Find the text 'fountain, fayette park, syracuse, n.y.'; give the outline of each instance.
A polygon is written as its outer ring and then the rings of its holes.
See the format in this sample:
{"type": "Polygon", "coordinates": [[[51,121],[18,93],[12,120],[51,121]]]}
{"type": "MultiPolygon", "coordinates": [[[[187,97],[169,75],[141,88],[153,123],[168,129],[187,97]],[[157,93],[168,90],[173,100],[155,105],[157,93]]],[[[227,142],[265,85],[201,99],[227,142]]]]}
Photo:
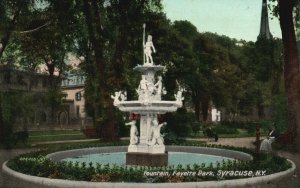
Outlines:
{"type": "Polygon", "coordinates": [[[162,86],[162,76],[155,77],[156,72],[164,70],[165,67],[160,65],[155,65],[152,58],[152,53],[155,53],[155,48],[152,40],[152,36],[149,34],[145,43],[145,25],[144,23],[143,40],[143,51],[144,55],[143,60],[143,65],[137,65],[133,70],[141,72],[142,76],[141,77],[140,83],[137,89],[138,96],[138,100],[128,101],[127,102],[126,93],[121,91],[116,92],[111,96],[114,100],[114,104],[119,110],[139,115],[140,119],[140,128],[139,132],[136,123],[137,123],[135,119],[125,124],[131,126],[130,131],[130,143],[126,157],[126,164],[131,165],[163,166],[168,164],[168,155],[165,149],[164,140],[160,132],[162,126],[166,125],[166,122],[159,123],[158,118],[159,115],[169,112],[175,112],[178,108],[182,107],[182,100],[184,99],[182,95],[183,90],[181,88],[175,95],[175,101],[161,101],[161,95],[165,92],[162,86]]]}

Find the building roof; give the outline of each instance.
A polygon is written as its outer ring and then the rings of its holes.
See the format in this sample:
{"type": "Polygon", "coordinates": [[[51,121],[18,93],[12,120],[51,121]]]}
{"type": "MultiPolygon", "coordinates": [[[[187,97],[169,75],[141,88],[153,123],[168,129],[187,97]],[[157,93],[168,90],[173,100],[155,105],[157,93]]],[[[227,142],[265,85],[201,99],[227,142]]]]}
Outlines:
{"type": "Polygon", "coordinates": [[[85,76],[81,74],[69,74],[66,76],[65,77],[62,82],[62,88],[71,88],[84,87],[85,80],[85,76]]]}

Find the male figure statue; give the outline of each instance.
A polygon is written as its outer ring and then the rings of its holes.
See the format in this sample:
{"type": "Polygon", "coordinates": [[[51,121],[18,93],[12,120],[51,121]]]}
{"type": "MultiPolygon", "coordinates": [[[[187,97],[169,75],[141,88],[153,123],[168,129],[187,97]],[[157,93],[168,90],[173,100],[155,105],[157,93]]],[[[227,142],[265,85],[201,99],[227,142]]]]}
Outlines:
{"type": "Polygon", "coordinates": [[[150,64],[153,65],[152,53],[152,49],[153,49],[154,54],[156,51],[152,41],[152,36],[150,35],[148,35],[147,41],[145,45],[144,43],[144,51],[146,58],[146,64],[150,64]]]}
{"type": "Polygon", "coordinates": [[[158,125],[158,120],[155,118],[152,123],[153,123],[153,124],[150,130],[151,132],[152,139],[149,142],[148,140],[148,145],[152,145],[152,146],[157,144],[158,145],[163,145],[164,140],[160,132],[162,126],[167,124],[166,122],[159,124],[158,125]]]}

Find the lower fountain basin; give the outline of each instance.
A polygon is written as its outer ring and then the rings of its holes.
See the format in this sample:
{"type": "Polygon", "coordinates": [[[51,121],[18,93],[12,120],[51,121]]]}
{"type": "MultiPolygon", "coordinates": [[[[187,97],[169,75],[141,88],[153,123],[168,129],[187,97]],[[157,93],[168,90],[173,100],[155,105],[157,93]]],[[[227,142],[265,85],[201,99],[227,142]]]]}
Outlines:
{"type": "MultiPolygon", "coordinates": [[[[223,159],[224,161],[229,160],[235,160],[232,158],[224,157],[220,156],[203,154],[192,153],[182,152],[169,152],[168,155],[168,166],[176,166],[180,164],[184,167],[195,164],[203,163],[207,165],[211,164],[211,163],[215,166],[218,162],[222,163],[223,159]]],[[[96,163],[123,166],[127,165],[126,164],[126,152],[116,152],[112,153],[104,153],[92,154],[84,155],[62,159],[62,161],[73,162],[73,163],[77,162],[81,163],[84,162],[88,165],[91,161],[92,162],[94,167],[96,167],[96,163]]]]}
{"type": "MultiPolygon", "coordinates": [[[[213,188],[222,187],[252,187],[257,186],[262,187],[272,182],[277,182],[291,176],[294,172],[296,168],[295,164],[291,161],[288,161],[292,164],[292,168],[284,171],[269,175],[258,177],[254,177],[231,180],[217,181],[191,182],[177,183],[135,183],[113,182],[104,182],[102,183],[96,182],[76,181],[44,178],[24,174],[14,171],[7,166],[7,161],[3,164],[2,168],[4,179],[3,186],[9,188],[9,187],[20,188],[28,187],[33,188],[70,188],[68,187],[77,188],[99,188],[97,187],[111,188],[116,187],[125,188],[132,187],[130,188],[147,187],[151,188],[164,187],[188,187],[192,188],[209,187],[213,188]]],[[[214,155],[220,155],[220,156],[232,158],[240,160],[252,160],[252,156],[248,154],[241,152],[223,149],[201,147],[181,146],[167,146],[166,149],[170,152],[181,152],[196,153],[214,155]]],[[[58,152],[47,155],[53,160],[59,161],[65,158],[95,153],[100,153],[127,152],[127,146],[122,146],[120,147],[112,147],[90,148],[58,152]]]]}
{"type": "MultiPolygon", "coordinates": [[[[215,148],[202,147],[180,146],[166,146],[166,150],[170,153],[175,152],[194,154],[202,155],[206,154],[207,155],[220,157],[233,159],[240,160],[252,160],[252,156],[249,154],[237,151],[215,148]]],[[[117,147],[104,147],[90,148],[71,150],[57,152],[47,155],[47,157],[54,161],[60,161],[67,158],[75,158],[79,156],[103,153],[118,153],[123,152],[123,153],[127,152],[127,146],[119,146],[117,147]]]]}

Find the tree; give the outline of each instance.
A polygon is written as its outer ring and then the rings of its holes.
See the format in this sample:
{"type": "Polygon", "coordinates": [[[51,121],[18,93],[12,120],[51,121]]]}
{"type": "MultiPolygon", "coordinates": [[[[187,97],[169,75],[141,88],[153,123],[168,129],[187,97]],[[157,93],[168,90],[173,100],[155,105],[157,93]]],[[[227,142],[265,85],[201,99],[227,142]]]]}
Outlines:
{"type": "Polygon", "coordinates": [[[286,0],[272,0],[273,2],[277,2],[277,4],[273,6],[273,13],[279,17],[280,25],[282,33],[282,40],[284,52],[284,76],[285,90],[287,97],[288,121],[288,132],[292,135],[293,145],[293,150],[299,151],[300,145],[300,89],[299,62],[297,50],[297,46],[295,30],[294,26],[299,27],[299,19],[294,19],[293,13],[295,13],[296,18],[299,18],[299,7],[300,1],[298,0],[284,1],[286,0]]]}
{"type": "Polygon", "coordinates": [[[0,44],[1,42],[0,51],[0,59],[5,49],[8,44],[12,34],[17,25],[17,21],[19,20],[22,9],[27,8],[28,2],[26,1],[1,1],[0,4],[0,18],[1,22],[0,29],[0,44]]]}
{"type": "Polygon", "coordinates": [[[240,63],[237,59],[236,55],[232,52],[239,48],[235,45],[236,41],[224,36],[220,36],[209,33],[200,34],[193,42],[193,50],[195,61],[193,61],[189,75],[191,77],[187,83],[192,94],[192,99],[194,104],[196,117],[199,117],[201,111],[203,121],[207,121],[209,108],[212,102],[214,106],[219,108],[222,107],[226,108],[227,112],[236,114],[240,112],[241,109],[240,102],[245,96],[245,88],[247,88],[247,75],[243,75],[242,69],[240,67],[240,63]]]}
{"type": "MultiPolygon", "coordinates": [[[[137,40],[136,33],[142,33],[142,26],[144,15],[153,12],[152,10],[161,5],[159,0],[134,1],[124,0],[113,0],[105,3],[92,0],[76,1],[82,5],[82,11],[85,18],[85,22],[87,33],[87,38],[86,42],[90,42],[90,48],[87,56],[90,64],[88,67],[94,67],[94,70],[89,69],[88,75],[93,76],[94,83],[86,94],[91,97],[90,104],[94,103],[94,109],[90,109],[94,116],[96,126],[100,128],[101,138],[105,140],[118,140],[118,128],[116,118],[115,109],[112,102],[111,95],[115,90],[127,90],[132,79],[127,73],[132,71],[128,69],[137,64],[143,62],[138,58],[134,57],[137,53],[137,49],[141,49],[141,39],[137,40]],[[96,79],[94,79],[96,74],[96,79]]],[[[139,57],[142,57],[142,53],[140,53],[139,57]]],[[[93,81],[88,78],[87,81],[93,81]]]]}
{"type": "Polygon", "coordinates": [[[300,89],[299,66],[298,59],[296,38],[295,34],[293,18],[293,10],[296,5],[299,1],[294,0],[288,1],[282,0],[278,0],[278,9],[281,29],[282,31],[282,39],[284,51],[284,74],[285,86],[287,95],[288,103],[288,128],[293,138],[294,144],[294,149],[299,150],[300,146],[300,89]]]}
{"type": "MultiPolygon", "coordinates": [[[[2,63],[3,56],[4,52],[7,47],[16,28],[18,28],[18,21],[28,12],[29,8],[32,3],[31,1],[24,1],[20,0],[14,1],[9,0],[5,1],[0,1],[0,21],[1,19],[0,26],[0,63],[2,63]]],[[[13,108],[12,101],[14,100],[10,100],[13,96],[6,92],[4,93],[0,92],[0,141],[9,144],[12,128],[11,126],[14,119],[12,115],[13,108]]]]}

